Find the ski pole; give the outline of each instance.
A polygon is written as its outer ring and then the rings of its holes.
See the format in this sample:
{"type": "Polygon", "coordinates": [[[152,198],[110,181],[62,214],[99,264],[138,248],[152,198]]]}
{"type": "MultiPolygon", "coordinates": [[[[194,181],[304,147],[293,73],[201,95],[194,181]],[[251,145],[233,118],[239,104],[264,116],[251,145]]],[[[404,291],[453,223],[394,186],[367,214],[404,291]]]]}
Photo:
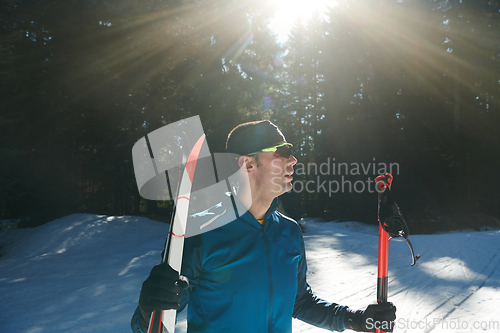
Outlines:
{"type": "MultiPolygon", "coordinates": [[[[388,266],[389,244],[389,236],[382,226],[379,215],[379,228],[378,251],[378,266],[377,289],[377,302],[382,303],[387,302],[388,288],[388,266]]],[[[378,195],[378,204],[379,206],[378,211],[380,211],[380,204],[383,194],[386,189],[390,190],[390,188],[392,181],[392,175],[386,173],[386,175],[377,177],[375,181],[377,185],[378,195]]],[[[378,333],[382,332],[379,328],[375,331],[378,333]]]]}
{"type": "MultiPolygon", "coordinates": [[[[407,225],[398,206],[392,197],[391,189],[393,177],[389,172],[376,178],[375,179],[378,195],[378,211],[379,233],[378,264],[377,289],[377,303],[385,303],[388,299],[388,269],[389,247],[389,240],[396,237],[401,237],[405,240],[409,247],[411,252],[412,258],[411,266],[414,266],[420,255],[415,256],[412,244],[408,238],[409,232],[407,225]]],[[[377,328],[376,333],[384,332],[377,328]]]]}

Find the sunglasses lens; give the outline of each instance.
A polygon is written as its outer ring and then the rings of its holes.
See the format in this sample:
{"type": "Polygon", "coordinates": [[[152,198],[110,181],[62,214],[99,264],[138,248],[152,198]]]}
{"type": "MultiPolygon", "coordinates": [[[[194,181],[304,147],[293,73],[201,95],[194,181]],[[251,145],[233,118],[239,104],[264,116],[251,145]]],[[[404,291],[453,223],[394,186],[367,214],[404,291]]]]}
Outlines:
{"type": "Polygon", "coordinates": [[[291,156],[289,155],[293,155],[293,152],[291,146],[280,146],[282,147],[278,147],[276,152],[277,152],[280,157],[283,157],[288,159],[291,156]]]}

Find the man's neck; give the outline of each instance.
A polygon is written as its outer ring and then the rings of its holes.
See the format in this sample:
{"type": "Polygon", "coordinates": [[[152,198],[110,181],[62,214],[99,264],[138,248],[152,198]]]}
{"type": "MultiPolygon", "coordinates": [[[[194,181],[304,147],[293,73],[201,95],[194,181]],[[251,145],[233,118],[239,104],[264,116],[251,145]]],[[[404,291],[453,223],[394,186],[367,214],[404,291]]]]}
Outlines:
{"type": "Polygon", "coordinates": [[[265,218],[266,214],[270,207],[272,203],[272,200],[258,200],[257,198],[253,198],[252,204],[250,208],[249,207],[249,212],[258,220],[266,219],[265,218]]]}
{"type": "Polygon", "coordinates": [[[258,220],[265,219],[266,214],[272,203],[275,197],[274,197],[265,191],[258,191],[256,186],[253,186],[253,190],[251,190],[252,186],[241,186],[239,189],[238,198],[253,216],[258,220]]]}

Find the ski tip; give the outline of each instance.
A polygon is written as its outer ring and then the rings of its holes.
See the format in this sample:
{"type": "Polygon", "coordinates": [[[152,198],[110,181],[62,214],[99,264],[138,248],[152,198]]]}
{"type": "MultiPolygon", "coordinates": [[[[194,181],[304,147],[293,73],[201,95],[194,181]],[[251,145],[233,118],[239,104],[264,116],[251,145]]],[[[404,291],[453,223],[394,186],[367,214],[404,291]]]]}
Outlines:
{"type": "Polygon", "coordinates": [[[194,174],[196,167],[196,163],[199,157],[200,152],[202,148],[202,146],[205,141],[205,139],[206,135],[204,133],[197,141],[192,149],[190,154],[186,163],[186,170],[190,179],[191,182],[193,182],[194,174]]]}

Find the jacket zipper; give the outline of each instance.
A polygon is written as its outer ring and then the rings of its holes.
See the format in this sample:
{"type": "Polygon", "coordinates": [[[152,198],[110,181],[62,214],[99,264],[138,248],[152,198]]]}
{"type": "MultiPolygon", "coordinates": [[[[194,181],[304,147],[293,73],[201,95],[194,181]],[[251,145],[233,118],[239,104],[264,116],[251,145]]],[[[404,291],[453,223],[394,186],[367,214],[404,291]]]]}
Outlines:
{"type": "Polygon", "coordinates": [[[262,226],[264,237],[266,247],[267,257],[268,270],[268,274],[270,293],[270,302],[268,320],[268,332],[271,333],[272,314],[273,302],[273,290],[272,279],[271,268],[270,247],[268,237],[266,232],[264,228],[265,222],[263,226],[262,226]]]}

